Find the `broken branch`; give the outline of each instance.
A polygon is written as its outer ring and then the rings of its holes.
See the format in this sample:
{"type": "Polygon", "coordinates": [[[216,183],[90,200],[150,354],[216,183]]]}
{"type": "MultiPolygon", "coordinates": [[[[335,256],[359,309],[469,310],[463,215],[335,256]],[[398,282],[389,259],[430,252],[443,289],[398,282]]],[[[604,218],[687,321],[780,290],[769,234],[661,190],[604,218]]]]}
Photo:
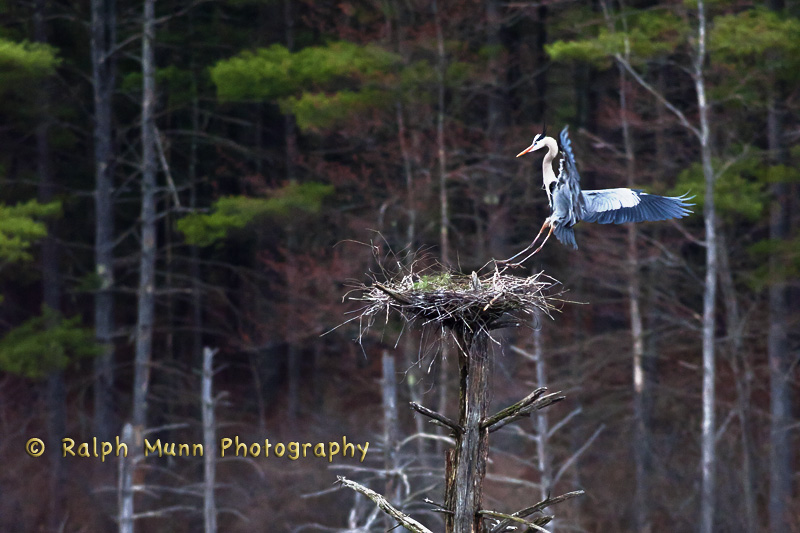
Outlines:
{"type": "Polygon", "coordinates": [[[557,497],[549,498],[532,506],[525,508],[514,513],[497,524],[490,530],[490,533],[498,533],[502,531],[514,521],[511,517],[518,518],[523,518],[532,514],[540,511],[550,506],[567,500],[585,493],[582,489],[577,491],[569,492],[557,497]]]}
{"type": "Polygon", "coordinates": [[[544,386],[535,390],[530,394],[518,402],[485,419],[481,425],[482,429],[488,428],[489,432],[493,432],[508,424],[521,418],[529,415],[532,411],[541,409],[565,398],[558,395],[561,391],[544,396],[541,395],[547,390],[544,386]]]}
{"type": "Polygon", "coordinates": [[[409,516],[396,509],[384,496],[356,482],[347,479],[342,476],[337,476],[337,483],[363,494],[371,500],[383,511],[394,518],[401,526],[414,533],[431,533],[433,532],[409,516]]]}
{"type": "Polygon", "coordinates": [[[444,415],[425,407],[415,402],[410,402],[410,407],[423,415],[427,416],[432,419],[433,422],[437,422],[441,425],[450,429],[457,434],[463,434],[464,429],[454,421],[444,415]]]}
{"type": "Polygon", "coordinates": [[[479,510],[478,513],[488,517],[501,518],[505,521],[515,522],[536,530],[550,533],[542,527],[553,520],[553,516],[545,516],[536,518],[534,521],[529,521],[516,516],[487,510],[479,510]]]}

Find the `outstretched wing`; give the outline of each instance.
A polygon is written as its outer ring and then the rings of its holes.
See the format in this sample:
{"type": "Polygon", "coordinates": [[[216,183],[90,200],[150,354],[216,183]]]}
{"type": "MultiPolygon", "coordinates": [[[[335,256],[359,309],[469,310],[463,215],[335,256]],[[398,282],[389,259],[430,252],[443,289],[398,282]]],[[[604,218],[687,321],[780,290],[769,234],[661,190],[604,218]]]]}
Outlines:
{"type": "Polygon", "coordinates": [[[579,189],[580,176],[577,170],[574,154],[572,150],[571,141],[568,135],[568,126],[565,126],[560,135],[563,158],[561,167],[559,173],[559,179],[564,178],[565,182],[572,182],[579,189]]]}
{"type": "Polygon", "coordinates": [[[584,201],[583,221],[605,224],[614,223],[618,224],[630,222],[657,221],[684,217],[692,212],[687,208],[694,204],[686,203],[692,198],[685,195],[676,197],[667,197],[647,194],[639,190],[623,188],[581,191],[584,201]]]}
{"type": "Polygon", "coordinates": [[[568,133],[568,126],[565,126],[560,135],[563,156],[560,165],[558,179],[558,186],[561,190],[561,195],[565,194],[568,199],[569,211],[567,218],[570,222],[570,226],[580,220],[584,211],[584,198],[581,193],[580,184],[580,176],[577,170],[575,159],[568,133]]]}

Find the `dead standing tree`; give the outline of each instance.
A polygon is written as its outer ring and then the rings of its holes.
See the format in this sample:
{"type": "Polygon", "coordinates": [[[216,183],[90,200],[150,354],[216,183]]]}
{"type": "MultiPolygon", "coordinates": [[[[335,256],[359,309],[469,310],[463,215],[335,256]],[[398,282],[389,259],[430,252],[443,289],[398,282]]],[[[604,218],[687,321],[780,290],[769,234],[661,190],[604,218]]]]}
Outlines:
{"type": "MultiPolygon", "coordinates": [[[[355,299],[366,302],[359,316],[370,324],[375,316],[397,311],[408,321],[423,325],[437,325],[450,334],[457,348],[460,373],[459,415],[457,420],[413,402],[411,407],[434,423],[449,429],[457,445],[446,453],[445,502],[434,509],[445,514],[446,533],[500,532],[523,527],[539,530],[553,518],[544,514],[528,519],[553,504],[583,493],[578,491],[550,499],[510,514],[481,508],[482,492],[488,454],[490,433],[564,398],[557,393],[545,394],[546,388],[539,388],[523,399],[493,415],[488,416],[491,361],[489,345],[492,330],[507,327],[516,327],[529,322],[531,316],[550,315],[562,299],[553,289],[558,283],[542,273],[526,278],[506,275],[499,271],[480,277],[475,273],[465,276],[447,270],[423,275],[411,271],[387,283],[374,279],[371,286],[360,285],[355,289],[361,293],[355,299]]],[[[338,482],[365,495],[410,532],[430,532],[425,526],[395,508],[381,495],[353,481],[340,477],[338,482]]]]}

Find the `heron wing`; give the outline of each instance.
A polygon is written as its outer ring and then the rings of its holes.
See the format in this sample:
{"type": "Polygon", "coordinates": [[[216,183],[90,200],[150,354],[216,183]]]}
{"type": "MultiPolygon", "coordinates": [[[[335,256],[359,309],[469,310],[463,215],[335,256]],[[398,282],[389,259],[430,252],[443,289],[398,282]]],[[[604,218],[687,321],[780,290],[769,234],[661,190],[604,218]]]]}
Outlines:
{"type": "Polygon", "coordinates": [[[583,221],[605,224],[650,221],[658,221],[676,218],[682,218],[692,212],[687,208],[693,205],[686,202],[690,198],[685,195],[676,197],[667,197],[647,194],[639,190],[623,188],[592,190],[581,191],[584,201],[583,221]]]}
{"type": "Polygon", "coordinates": [[[584,210],[584,198],[581,193],[580,184],[580,176],[578,172],[568,133],[568,126],[565,126],[560,135],[563,156],[560,165],[558,180],[558,185],[562,190],[562,194],[566,194],[569,200],[569,209],[568,218],[571,219],[573,224],[582,218],[582,214],[584,210]]]}

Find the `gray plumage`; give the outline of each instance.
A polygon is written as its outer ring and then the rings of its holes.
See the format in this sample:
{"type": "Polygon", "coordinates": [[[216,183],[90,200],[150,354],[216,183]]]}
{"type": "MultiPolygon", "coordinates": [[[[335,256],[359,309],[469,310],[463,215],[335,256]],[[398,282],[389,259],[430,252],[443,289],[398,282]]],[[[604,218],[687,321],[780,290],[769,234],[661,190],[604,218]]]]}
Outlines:
{"type": "Polygon", "coordinates": [[[691,213],[687,195],[668,197],[648,194],[637,189],[620,188],[596,190],[580,190],[580,179],[566,125],[560,134],[562,157],[557,178],[552,168],[552,161],[558,153],[558,145],[553,137],[545,137],[544,133],[536,136],[532,144],[518,156],[546,147],[548,151],[543,161],[543,179],[549,202],[551,214],[545,221],[539,233],[530,246],[506,261],[513,259],[531,249],[546,227],[550,226],[550,231],[540,247],[521,262],[538,252],[552,233],[564,244],[574,249],[578,248],[572,227],[580,221],[604,224],[666,220],[685,217],[691,213]]]}

